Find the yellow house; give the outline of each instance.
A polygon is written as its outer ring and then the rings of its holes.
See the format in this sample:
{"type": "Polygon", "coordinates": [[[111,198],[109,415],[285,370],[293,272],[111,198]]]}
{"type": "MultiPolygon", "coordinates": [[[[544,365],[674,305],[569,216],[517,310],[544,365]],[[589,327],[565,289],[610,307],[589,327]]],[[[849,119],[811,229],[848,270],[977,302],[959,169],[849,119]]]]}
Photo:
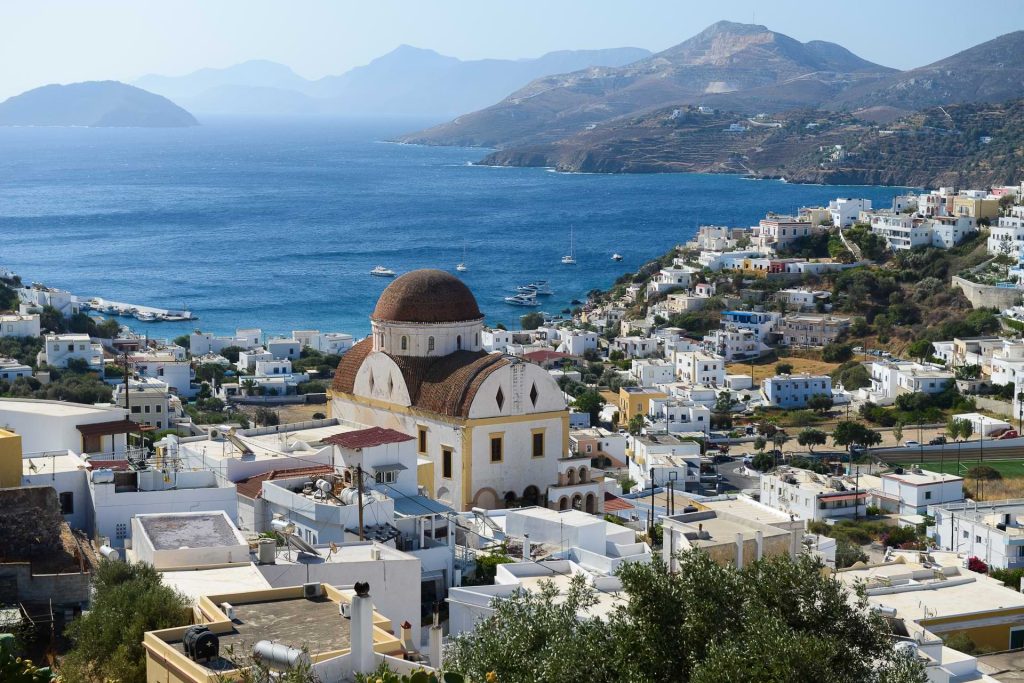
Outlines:
{"type": "Polygon", "coordinates": [[[255,645],[263,641],[275,644],[278,655],[304,659],[311,667],[347,655],[354,657],[399,654],[402,650],[401,641],[385,629],[391,621],[376,612],[351,591],[343,591],[327,584],[314,583],[301,586],[201,597],[194,608],[193,624],[144,633],[143,643],[146,653],[146,680],[161,683],[217,683],[242,680],[243,670],[252,665],[255,645]],[[195,625],[205,626],[216,638],[217,648],[201,648],[199,657],[186,646],[186,633],[195,625]],[[369,623],[363,623],[364,615],[370,615],[369,623]]]}
{"type": "Polygon", "coordinates": [[[645,387],[621,387],[618,399],[620,417],[618,422],[626,423],[635,415],[647,415],[652,399],[661,399],[669,397],[666,393],[645,387]]]}
{"type": "Polygon", "coordinates": [[[999,214],[999,202],[998,198],[976,198],[958,195],[953,198],[953,208],[952,215],[957,216],[966,216],[974,218],[977,220],[982,218],[992,220],[998,218],[999,214]]]}
{"type": "Polygon", "coordinates": [[[15,487],[21,485],[22,471],[22,447],[21,436],[8,430],[0,429],[0,488],[15,487]]]}

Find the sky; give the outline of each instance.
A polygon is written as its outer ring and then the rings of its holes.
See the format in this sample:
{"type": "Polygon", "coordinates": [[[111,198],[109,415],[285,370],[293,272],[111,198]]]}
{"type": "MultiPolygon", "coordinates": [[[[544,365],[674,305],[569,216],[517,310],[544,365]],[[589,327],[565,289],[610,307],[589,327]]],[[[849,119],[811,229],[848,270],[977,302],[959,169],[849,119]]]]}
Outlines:
{"type": "Polygon", "coordinates": [[[866,59],[897,68],[921,66],[1004,33],[1024,29],[1024,1],[960,0],[732,0],[723,3],[685,0],[162,0],[0,0],[0,99],[44,84],[109,79],[129,82],[147,73],[179,75],[204,67],[223,67],[251,59],[267,59],[287,64],[304,77],[316,78],[364,64],[404,43],[465,59],[534,57],[552,50],[636,46],[656,51],[675,45],[720,19],[763,24],[802,41],[817,39],[839,43],[866,59]]]}

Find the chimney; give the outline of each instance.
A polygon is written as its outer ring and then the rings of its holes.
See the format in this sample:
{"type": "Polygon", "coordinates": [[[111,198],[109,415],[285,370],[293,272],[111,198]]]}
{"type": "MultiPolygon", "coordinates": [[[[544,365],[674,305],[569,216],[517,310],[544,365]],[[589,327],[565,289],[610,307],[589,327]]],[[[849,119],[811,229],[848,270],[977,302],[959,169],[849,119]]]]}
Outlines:
{"type": "Polygon", "coordinates": [[[442,668],[442,650],[443,636],[442,629],[439,622],[439,604],[435,603],[433,615],[433,622],[429,630],[429,658],[431,666],[439,670],[442,668]]]}
{"type": "Polygon", "coordinates": [[[401,630],[401,639],[403,650],[407,653],[415,652],[416,649],[412,640],[412,624],[406,620],[402,622],[400,626],[401,630]]]}
{"type": "Polygon", "coordinates": [[[373,647],[373,607],[372,600],[369,594],[369,584],[365,582],[357,582],[354,586],[356,594],[352,599],[351,607],[350,634],[350,641],[352,668],[353,672],[369,674],[375,670],[375,655],[373,647]]]}
{"type": "Polygon", "coordinates": [[[743,569],[744,541],[742,532],[737,532],[735,537],[736,551],[736,560],[735,565],[737,570],[743,569]]]}

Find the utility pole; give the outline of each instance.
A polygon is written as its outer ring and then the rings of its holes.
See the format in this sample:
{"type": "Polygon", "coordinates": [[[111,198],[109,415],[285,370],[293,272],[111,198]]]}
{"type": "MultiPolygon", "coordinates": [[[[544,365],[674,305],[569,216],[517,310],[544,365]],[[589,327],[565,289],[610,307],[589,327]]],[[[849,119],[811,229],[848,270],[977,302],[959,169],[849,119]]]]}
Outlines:
{"type": "Polygon", "coordinates": [[[125,397],[125,406],[130,416],[131,411],[129,390],[130,386],[130,364],[128,352],[126,349],[123,353],[123,378],[125,397]]]}
{"type": "Polygon", "coordinates": [[[364,537],[363,500],[363,482],[361,465],[356,465],[357,491],[358,515],[358,524],[359,540],[361,541],[365,540],[364,537]]]}

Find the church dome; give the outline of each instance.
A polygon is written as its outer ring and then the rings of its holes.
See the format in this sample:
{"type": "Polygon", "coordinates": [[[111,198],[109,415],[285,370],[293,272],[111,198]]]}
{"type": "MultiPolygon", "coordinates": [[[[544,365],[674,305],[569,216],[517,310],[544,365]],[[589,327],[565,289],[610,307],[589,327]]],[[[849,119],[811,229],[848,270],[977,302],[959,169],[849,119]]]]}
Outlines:
{"type": "Polygon", "coordinates": [[[477,320],[483,317],[476,300],[469,288],[459,279],[447,272],[435,269],[423,269],[409,272],[395,279],[382,293],[371,316],[372,320],[380,322],[433,323],[451,323],[477,320]]]}

